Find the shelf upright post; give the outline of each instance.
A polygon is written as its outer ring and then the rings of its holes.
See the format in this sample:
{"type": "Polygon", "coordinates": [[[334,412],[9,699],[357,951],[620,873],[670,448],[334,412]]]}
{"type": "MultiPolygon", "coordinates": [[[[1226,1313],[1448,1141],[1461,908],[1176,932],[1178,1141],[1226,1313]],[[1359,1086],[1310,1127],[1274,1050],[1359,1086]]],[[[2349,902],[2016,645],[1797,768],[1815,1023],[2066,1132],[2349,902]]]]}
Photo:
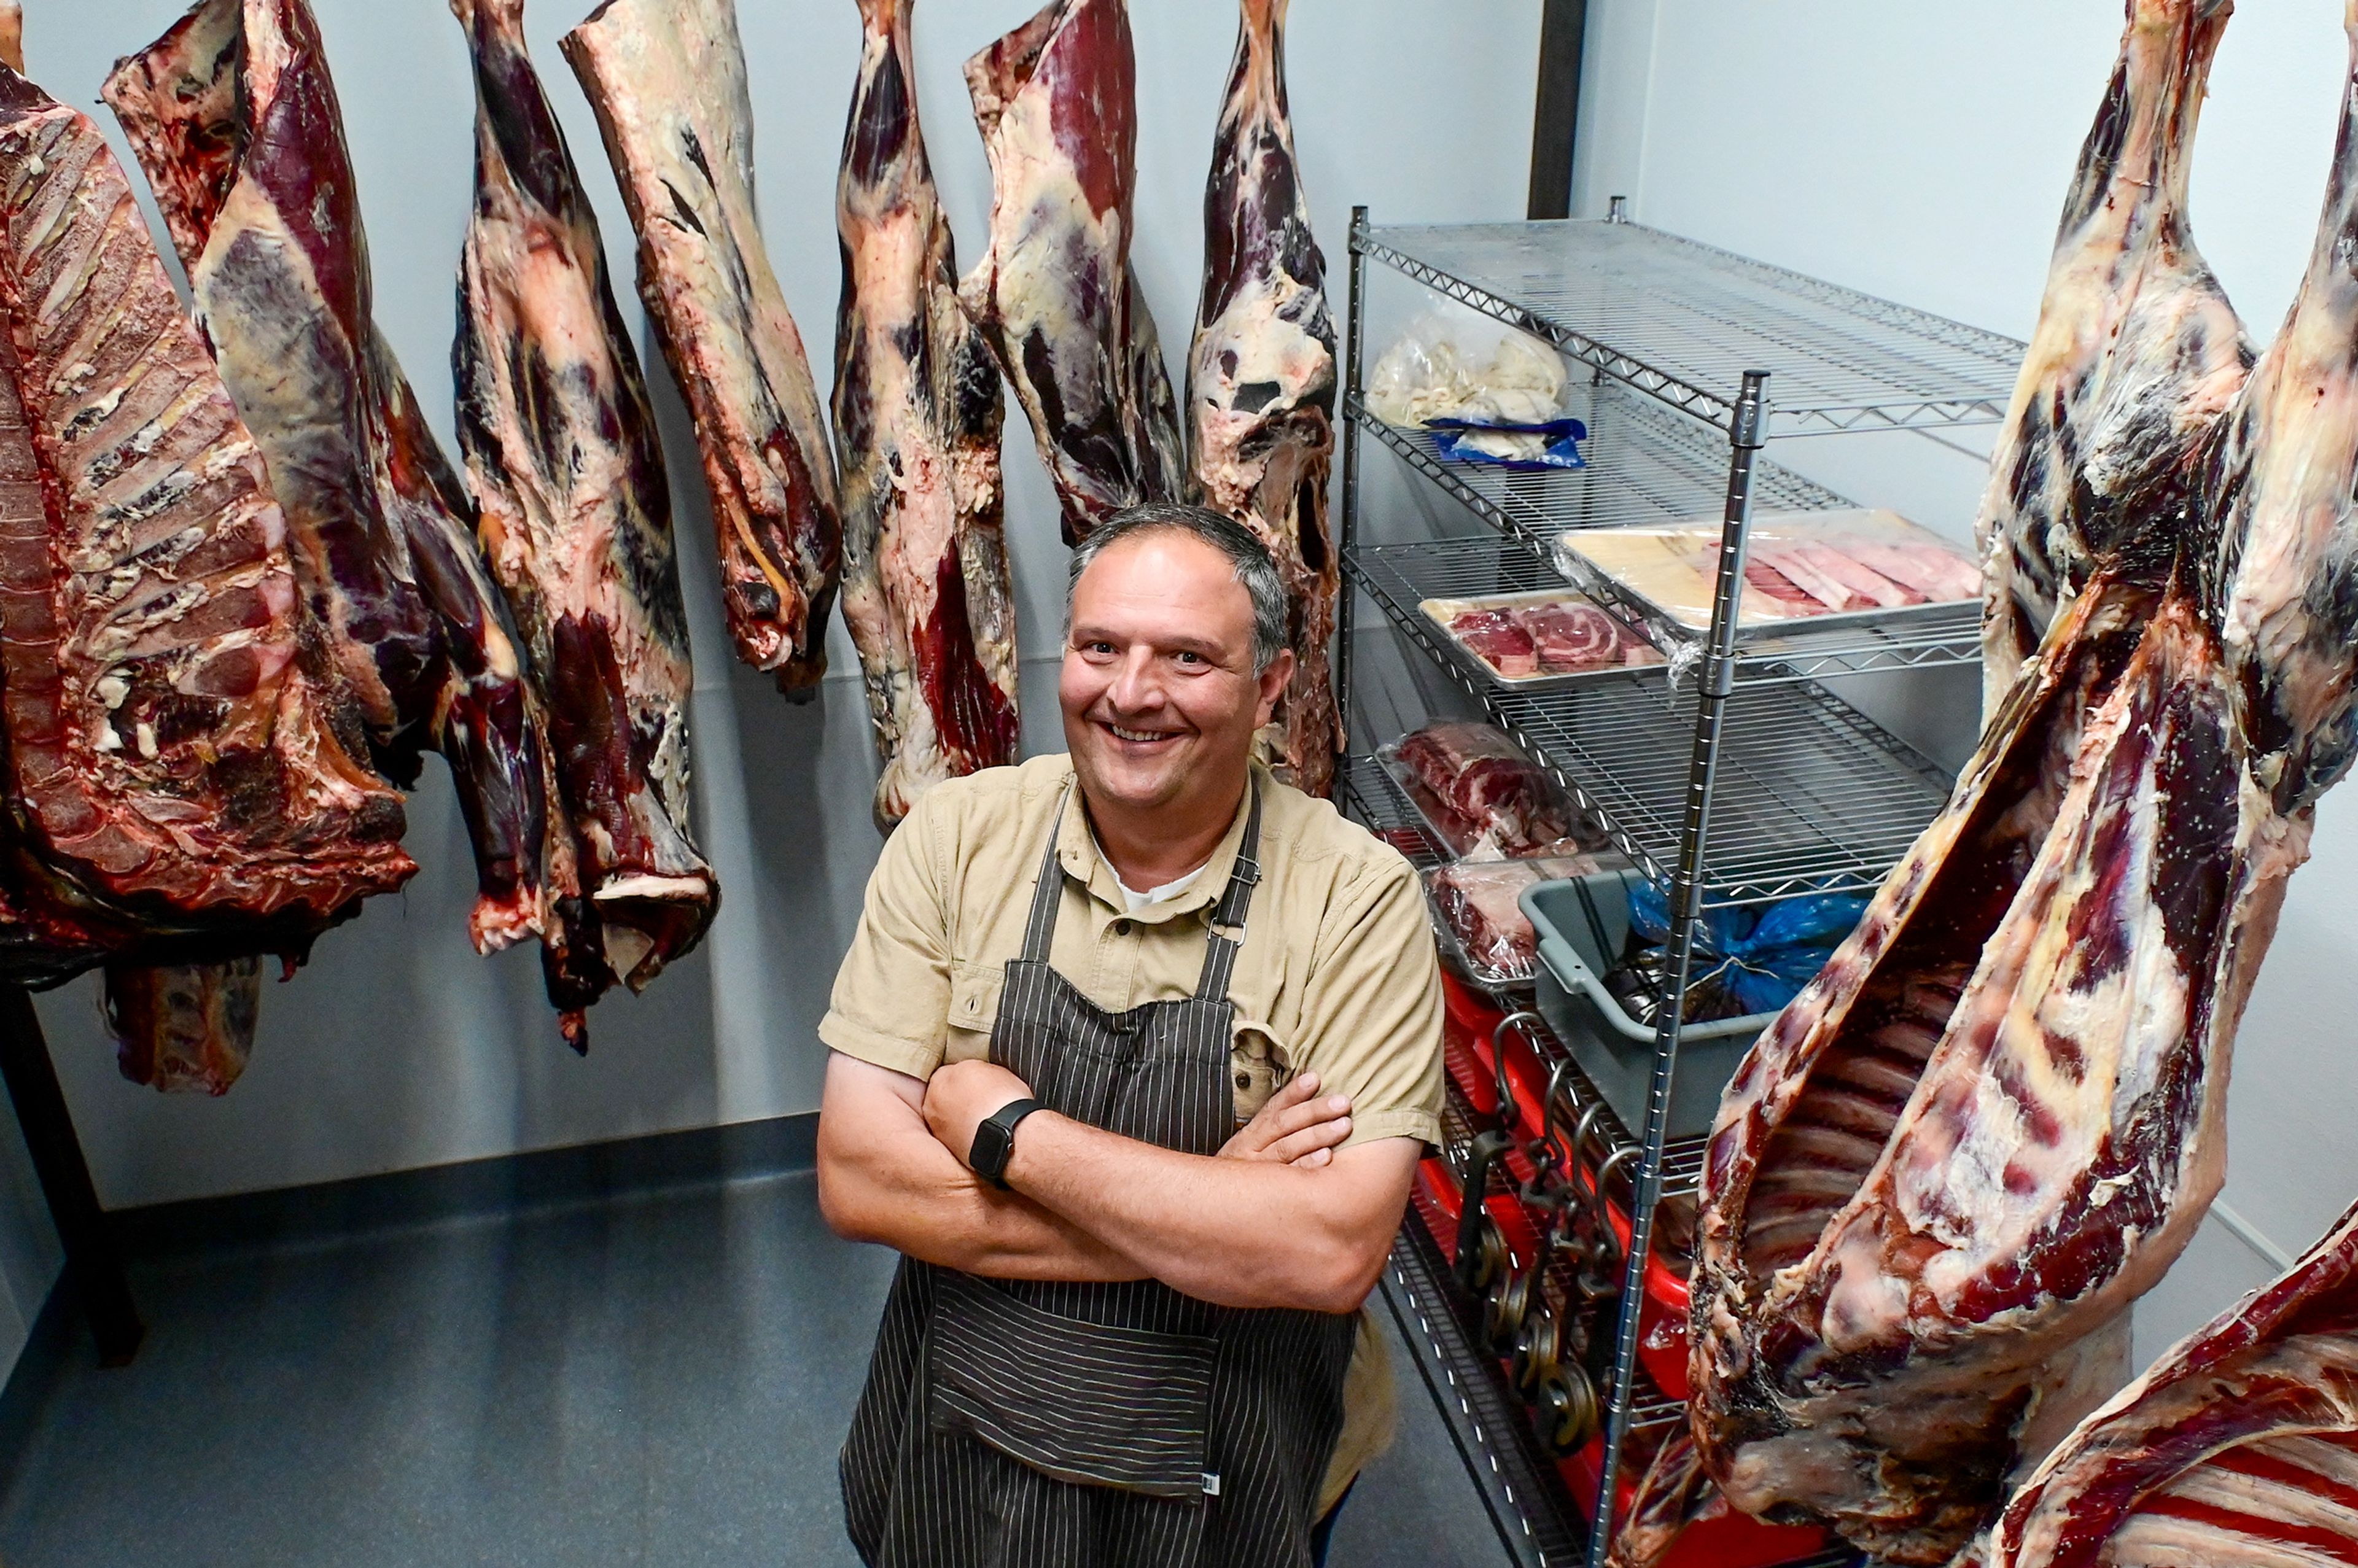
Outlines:
{"type": "MultiPolygon", "coordinates": [[[[1368,226],[1367,206],[1353,207],[1348,243],[1348,263],[1346,392],[1341,406],[1341,502],[1336,539],[1339,558],[1350,559],[1357,539],[1360,493],[1358,423],[1354,414],[1363,390],[1365,238],[1368,226]]],[[[1357,588],[1347,573],[1341,578],[1336,610],[1336,643],[1334,682],[1337,739],[1346,754],[1352,750],[1352,673],[1357,588]]]]}
{"type": "Polygon", "coordinates": [[[1589,1568],[1604,1568],[1615,1535],[1615,1509],[1633,1389],[1642,1299],[1653,1224],[1663,1184],[1662,1159],[1684,1002],[1702,914],[1708,840],[1725,711],[1733,691],[1737,611],[1747,555],[1753,473],[1768,425],[1767,371],[1746,371],[1729,424],[1731,456],[1710,633],[1698,687],[1697,717],[1679,860],[1672,880],[1665,1004],[1657,1032],[1657,1051],[1629,1217],[1630,1235],[1617,1313],[1605,1451],[1586,1558],[1589,1568]]]}
{"type": "Polygon", "coordinates": [[[65,1253],[64,1285],[79,1301],[93,1336],[102,1367],[122,1367],[134,1359],[145,1333],[124,1275],[122,1259],[110,1232],[31,998],[23,985],[0,985],[0,1078],[4,1078],[65,1253]]]}

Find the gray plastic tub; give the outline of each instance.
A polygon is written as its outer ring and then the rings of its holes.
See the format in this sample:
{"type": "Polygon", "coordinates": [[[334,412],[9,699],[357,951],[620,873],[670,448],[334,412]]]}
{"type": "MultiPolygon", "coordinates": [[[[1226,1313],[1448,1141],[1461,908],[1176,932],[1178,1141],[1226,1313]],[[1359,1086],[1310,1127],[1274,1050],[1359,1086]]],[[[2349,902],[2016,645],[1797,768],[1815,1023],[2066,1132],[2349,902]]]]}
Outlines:
{"type": "MultiPolygon", "coordinates": [[[[1522,891],[1518,900],[1538,939],[1537,1009],[1630,1132],[1642,1133],[1656,1055],[1656,1029],[1632,1019],[1604,987],[1601,977],[1617,964],[1628,940],[1628,890],[1639,880],[1635,872],[1618,871],[1537,883],[1522,891]]],[[[1747,1050],[1776,1014],[1771,1011],[1683,1026],[1665,1136],[1675,1139],[1707,1133],[1727,1083],[1747,1050]]]]}

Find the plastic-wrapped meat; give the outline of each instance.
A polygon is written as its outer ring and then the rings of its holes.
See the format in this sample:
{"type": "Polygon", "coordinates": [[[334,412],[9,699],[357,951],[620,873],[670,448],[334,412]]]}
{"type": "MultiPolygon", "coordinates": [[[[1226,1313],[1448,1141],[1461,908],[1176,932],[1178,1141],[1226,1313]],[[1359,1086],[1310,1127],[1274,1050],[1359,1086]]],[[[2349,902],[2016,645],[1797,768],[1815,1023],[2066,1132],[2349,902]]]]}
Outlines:
{"type": "Polygon", "coordinates": [[[2354,1208],[2287,1272],[2164,1353],[2137,1380],[2073,1430],[2012,1496],[2000,1518],[1967,1560],[1974,1568],[2169,1568],[2176,1564],[2237,1565],[2241,1568],[2315,1568],[2358,1559],[2358,1208],[2354,1208]]]}
{"type": "Polygon", "coordinates": [[[17,983],[49,985],[110,957],[132,965],[223,960],[264,951],[300,958],[319,931],[409,876],[399,799],[346,750],[334,687],[313,658],[281,509],[271,498],[264,459],[179,305],[122,175],[95,124],[2,66],[0,71],[0,720],[6,760],[0,846],[0,972],[17,983]]]}
{"type": "Polygon", "coordinates": [[[2171,505],[2210,427],[2242,385],[2253,356],[2240,322],[2192,241],[2186,203],[2192,145],[2210,67],[2232,5],[2227,0],[2129,0],[2122,52],[2065,203],[2037,324],[1999,438],[1975,528],[1984,561],[1985,708],[1992,712],[2056,613],[2082,587],[2096,562],[2146,515],[2171,505]]]}
{"type": "Polygon", "coordinates": [[[1855,935],[1764,1037],[1728,1091],[1706,1159],[1692,1366],[1698,1437],[1713,1476],[1739,1509],[1823,1517],[1855,1543],[1893,1563],[1942,1563],[1993,1516],[2008,1476],[2039,1458],[2118,1379],[2130,1303],[2176,1259],[2223,1177],[2225,1097],[2233,1037],[2293,871],[2306,858],[2317,798],[2350,767],[2357,658],[2358,288],[2345,260],[2358,243],[2358,92],[2351,92],[2316,245],[2289,319],[2212,432],[2188,486],[2116,532],[2107,556],[2014,684],[1946,809],[1887,882],[1855,935]],[[1962,971],[1966,977],[1952,1007],[1921,989],[1962,971]]]}
{"type": "Polygon", "coordinates": [[[718,885],[689,837],[689,650],[660,446],[643,379],[607,280],[600,232],[559,128],[525,49],[522,0],[453,0],[472,51],[478,102],[475,205],[460,270],[460,330],[453,353],[460,441],[479,506],[481,544],[526,644],[555,743],[559,798],[574,838],[580,899],[567,914],[584,938],[552,987],[568,1003],[565,1032],[579,1045],[585,1037],[578,1007],[619,979],[637,989],[700,939],[717,907],[718,885]]]}
{"type": "Polygon", "coordinates": [[[1340,576],[1326,516],[1336,377],[1335,333],[1324,287],[1324,259],[1313,236],[1299,178],[1283,78],[1282,29],[1287,0],[1242,0],[1241,23],[1205,199],[1206,272],[1186,380],[1194,474],[1206,504],[1247,523],[1271,549],[1291,595],[1295,670],[1276,714],[1267,749],[1305,792],[1325,795],[1341,745],[1329,662],[1340,576]]]}
{"type": "Polygon", "coordinates": [[[1796,554],[1812,568],[1846,590],[1855,605],[1895,608],[1925,602],[1925,596],[1904,583],[1890,579],[1838,546],[1809,540],[1793,546],[1796,554]]]}
{"type": "Polygon", "coordinates": [[[570,842],[550,811],[554,775],[543,717],[472,536],[464,493],[372,319],[369,264],[340,112],[314,21],[304,0],[203,0],[149,49],[120,62],[103,88],[147,174],[191,282],[199,317],[230,391],[265,455],[288,527],[297,572],[346,690],[360,705],[376,761],[397,779],[413,777],[418,748],[431,744],[448,759],[474,848],[480,892],[470,926],[479,949],[496,950],[531,933],[565,946],[554,905],[572,881],[570,842]]]}
{"type": "Polygon", "coordinates": [[[1661,654],[1617,617],[1596,606],[1580,601],[1533,606],[1517,611],[1516,619],[1534,643],[1541,668],[1552,673],[1576,673],[1606,667],[1643,665],[1660,662],[1661,654]]]}
{"type": "Polygon", "coordinates": [[[1540,656],[1534,639],[1517,615],[1503,610],[1476,610],[1459,613],[1448,624],[1452,636],[1505,677],[1517,678],[1539,673],[1540,656]]]}
{"type": "Polygon", "coordinates": [[[1038,14],[968,60],[965,74],[993,173],[993,203],[988,251],[959,287],[966,311],[984,332],[1034,432],[1035,442],[1062,502],[1065,540],[1075,544],[1110,513],[1142,502],[1180,497],[1188,484],[1180,423],[1157,331],[1130,265],[1136,141],[1135,60],[1125,0],[1051,0],[1038,14]]]}
{"type": "Polygon", "coordinates": [[[1537,936],[1519,903],[1522,891],[1541,881],[1589,875],[1603,868],[1596,856],[1579,855],[1532,859],[1459,861],[1430,874],[1430,890],[1435,904],[1470,958],[1489,972],[1484,979],[1530,979],[1537,960],[1537,936]]]}
{"type": "Polygon", "coordinates": [[[953,238],[930,170],[917,114],[911,14],[915,0],[860,0],[865,42],[846,135],[837,200],[844,272],[833,401],[845,522],[843,617],[860,652],[882,765],[873,810],[881,828],[896,824],[930,784],[1014,761],[1018,738],[1015,615],[1003,528],[1001,384],[985,341],[958,307],[953,238]]]}
{"type": "Polygon", "coordinates": [[[1969,564],[1946,548],[1911,544],[1895,544],[1856,536],[1845,536],[1833,542],[1835,548],[1895,584],[1912,590],[1927,602],[1947,602],[1974,599],[1980,593],[1980,578],[1969,564]]]}
{"type": "Polygon", "coordinates": [[[639,242],[639,287],[696,427],[714,513],[727,622],[740,658],[771,674],[788,697],[807,698],[825,672],[825,633],[840,568],[841,533],[834,464],[817,391],[803,344],[768,258],[755,209],[752,105],[733,0],[607,0],[561,43],[592,105],[639,242]]]}
{"type": "Polygon", "coordinates": [[[1396,742],[1393,756],[1426,793],[1425,809],[1451,832],[1459,854],[1480,858],[1537,854],[1555,847],[1574,832],[1574,809],[1552,780],[1501,731],[1487,724],[1444,720],[1410,733],[1396,742]]]}

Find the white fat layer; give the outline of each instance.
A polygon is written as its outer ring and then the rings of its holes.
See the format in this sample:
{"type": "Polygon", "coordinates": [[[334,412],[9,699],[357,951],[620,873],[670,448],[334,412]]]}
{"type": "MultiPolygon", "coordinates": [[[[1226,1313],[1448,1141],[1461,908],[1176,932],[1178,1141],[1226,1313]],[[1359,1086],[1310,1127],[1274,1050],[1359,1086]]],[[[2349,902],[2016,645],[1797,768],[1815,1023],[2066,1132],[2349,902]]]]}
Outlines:
{"type": "Polygon", "coordinates": [[[2286,1542],[2262,1540],[2236,1530],[2211,1522],[2146,1514],[2135,1517],[2111,1541],[2103,1560],[2113,1568],[2346,1568],[2343,1560],[2332,1554],[2286,1542]]]}

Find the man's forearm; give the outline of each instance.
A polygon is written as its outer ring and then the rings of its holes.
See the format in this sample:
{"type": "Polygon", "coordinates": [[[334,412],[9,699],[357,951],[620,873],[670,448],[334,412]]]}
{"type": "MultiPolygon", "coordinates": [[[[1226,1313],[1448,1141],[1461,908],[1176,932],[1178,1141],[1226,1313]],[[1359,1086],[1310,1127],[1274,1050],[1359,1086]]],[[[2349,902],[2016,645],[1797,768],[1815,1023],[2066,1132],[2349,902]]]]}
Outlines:
{"type": "Polygon", "coordinates": [[[1357,1309],[1374,1283],[1398,1220],[1414,1165],[1414,1146],[1404,1140],[1387,1140],[1347,1151],[1322,1169],[1191,1156],[1141,1142],[1043,1111],[1022,1123],[1006,1175],[1011,1187],[1177,1290],[1220,1304],[1248,1308],[1291,1307],[1339,1313],[1357,1309]]]}
{"type": "Polygon", "coordinates": [[[851,1239],[886,1245],[924,1260],[987,1277],[1013,1280],[1109,1281],[1145,1278],[1146,1269],[1075,1225],[1016,1194],[988,1187],[932,1136],[918,1108],[875,1067],[830,1063],[827,1108],[819,1119],[817,1166],[821,1210],[836,1233],[851,1239]]]}

